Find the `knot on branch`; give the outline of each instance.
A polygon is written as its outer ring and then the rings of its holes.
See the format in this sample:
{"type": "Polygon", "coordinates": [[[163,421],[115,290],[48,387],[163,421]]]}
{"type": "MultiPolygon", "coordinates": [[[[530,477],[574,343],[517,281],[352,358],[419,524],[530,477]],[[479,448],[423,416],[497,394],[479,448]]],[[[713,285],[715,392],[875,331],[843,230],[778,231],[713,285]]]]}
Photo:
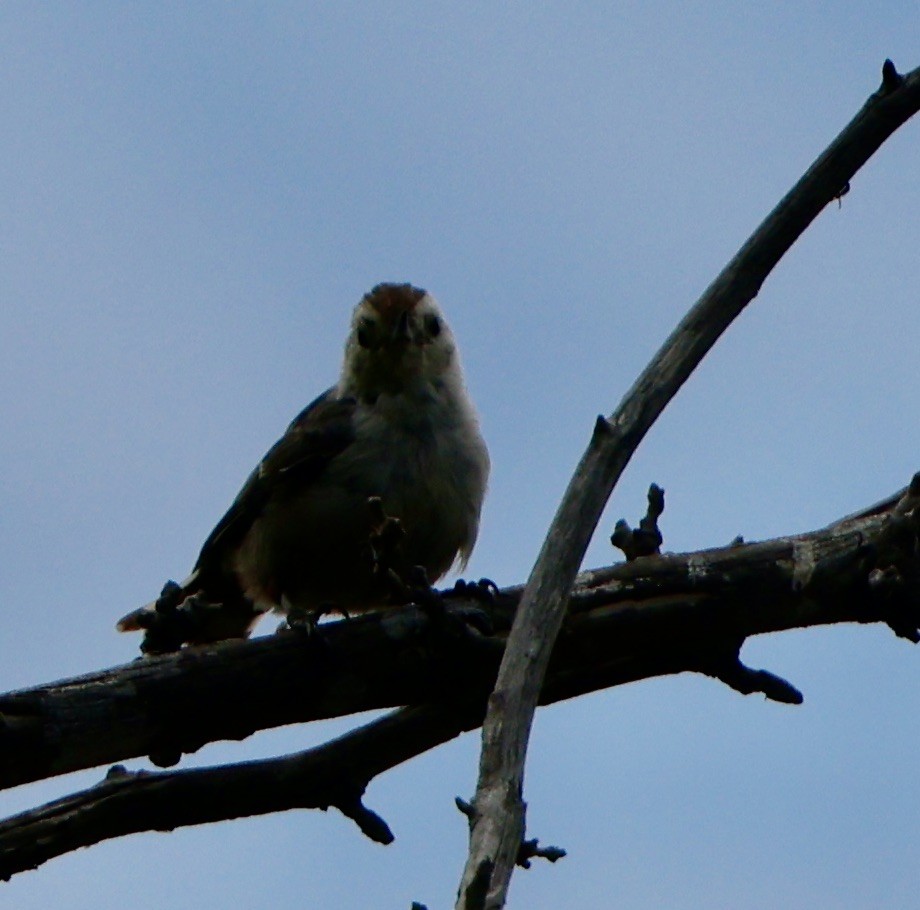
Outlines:
{"type": "MultiPolygon", "coordinates": [[[[541,858],[553,863],[566,856],[567,852],[562,848],[555,846],[540,847],[538,838],[522,839],[515,860],[515,865],[528,870],[531,866],[531,860],[535,858],[541,858]]],[[[477,812],[473,805],[459,797],[455,797],[455,804],[460,812],[465,815],[471,828],[475,823],[477,816],[477,812]]]]}
{"type": "MultiPolygon", "coordinates": [[[[187,725],[178,725],[174,728],[161,730],[159,734],[154,741],[148,755],[149,760],[157,767],[166,768],[173,767],[179,764],[183,755],[190,755],[195,753],[209,742],[207,735],[187,725]]],[[[247,725],[238,730],[239,738],[243,738],[251,732],[247,725]]]]}
{"type": "Polygon", "coordinates": [[[640,520],[638,528],[632,529],[624,518],[616,522],[614,531],[610,538],[612,544],[623,552],[628,562],[640,557],[659,553],[663,538],[657,522],[664,509],[664,490],[654,483],[650,485],[647,496],[648,504],[646,515],[640,520]]]}
{"type": "Polygon", "coordinates": [[[97,786],[115,781],[123,781],[141,778],[148,773],[141,770],[135,771],[131,771],[121,764],[117,764],[110,767],[107,771],[103,780],[98,783],[97,786]]]}
{"type": "Polygon", "coordinates": [[[170,744],[164,744],[150,751],[148,757],[152,764],[158,767],[164,768],[173,767],[179,764],[182,757],[183,751],[180,747],[170,744]]]}
{"type": "Polygon", "coordinates": [[[226,602],[212,602],[200,593],[190,594],[174,581],[168,580],[164,586],[152,609],[142,608],[123,618],[117,626],[123,631],[143,630],[145,634],[140,647],[142,654],[157,655],[179,651],[184,645],[209,643],[231,638],[245,638],[260,613],[250,601],[242,597],[226,602]]]}

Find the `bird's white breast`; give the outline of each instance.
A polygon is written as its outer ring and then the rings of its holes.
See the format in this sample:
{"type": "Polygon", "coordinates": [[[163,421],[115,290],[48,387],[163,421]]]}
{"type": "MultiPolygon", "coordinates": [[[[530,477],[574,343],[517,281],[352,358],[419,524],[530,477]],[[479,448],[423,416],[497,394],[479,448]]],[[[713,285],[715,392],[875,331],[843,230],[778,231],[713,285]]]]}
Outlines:
{"type": "Polygon", "coordinates": [[[435,394],[413,396],[401,395],[381,395],[373,404],[359,405],[355,417],[355,441],[330,467],[330,482],[341,482],[368,495],[380,495],[387,513],[401,519],[408,536],[408,544],[439,551],[437,561],[447,563],[438,574],[442,574],[459,554],[464,562],[470,554],[477,534],[479,514],[485,491],[489,467],[488,456],[473,412],[466,402],[435,394]]]}

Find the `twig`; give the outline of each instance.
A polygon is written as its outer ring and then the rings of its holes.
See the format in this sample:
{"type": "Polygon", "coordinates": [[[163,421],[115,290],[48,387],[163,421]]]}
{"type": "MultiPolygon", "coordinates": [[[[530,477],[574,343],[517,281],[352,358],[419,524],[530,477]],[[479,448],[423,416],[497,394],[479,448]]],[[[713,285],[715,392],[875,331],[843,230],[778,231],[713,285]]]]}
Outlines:
{"type": "Polygon", "coordinates": [[[802,692],[780,677],[766,670],[754,670],[746,666],[741,662],[736,649],[731,649],[726,652],[701,661],[700,671],[721,681],[739,693],[746,695],[758,692],[763,694],[767,699],[787,704],[799,705],[803,702],[802,692]]]}
{"type": "Polygon", "coordinates": [[[632,529],[625,519],[617,520],[610,542],[623,552],[628,562],[640,557],[659,553],[663,537],[657,522],[664,509],[664,490],[655,484],[651,484],[647,495],[648,503],[646,515],[641,519],[638,528],[632,529]]]}
{"type": "Polygon", "coordinates": [[[770,271],[817,215],[834,199],[884,141],[920,107],[920,69],[901,77],[889,60],[885,62],[882,86],[769,215],[677,326],[611,417],[598,419],[589,445],[570,482],[527,583],[511,633],[486,716],[469,852],[458,892],[457,910],[499,910],[504,904],[516,854],[524,834],[523,773],[532,718],[577,571],[605,504],[627,463],[649,428],[722,333],[757,293],[770,271]]]}

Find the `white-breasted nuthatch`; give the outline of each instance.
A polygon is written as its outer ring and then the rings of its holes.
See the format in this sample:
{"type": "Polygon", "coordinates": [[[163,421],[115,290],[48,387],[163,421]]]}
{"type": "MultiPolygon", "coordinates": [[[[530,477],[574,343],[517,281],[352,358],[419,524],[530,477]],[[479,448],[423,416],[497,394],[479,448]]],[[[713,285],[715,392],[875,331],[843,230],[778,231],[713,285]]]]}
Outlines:
{"type": "MultiPolygon", "coordinates": [[[[387,603],[369,543],[374,531],[374,513],[368,502],[378,498],[383,514],[399,520],[403,536],[389,558],[389,569],[399,574],[421,565],[432,583],[458,562],[464,566],[475,542],[489,470],[489,457],[462,375],[455,340],[433,296],[408,284],[379,284],[366,294],[355,308],[339,381],[300,413],[251,474],[235,500],[205,542],[191,576],[169,593],[174,606],[193,596],[208,605],[206,619],[179,637],[182,641],[201,642],[248,635],[257,618],[266,611],[362,611],[387,603]]],[[[156,610],[151,603],[125,616],[117,625],[122,632],[151,627],[156,610]]]]}

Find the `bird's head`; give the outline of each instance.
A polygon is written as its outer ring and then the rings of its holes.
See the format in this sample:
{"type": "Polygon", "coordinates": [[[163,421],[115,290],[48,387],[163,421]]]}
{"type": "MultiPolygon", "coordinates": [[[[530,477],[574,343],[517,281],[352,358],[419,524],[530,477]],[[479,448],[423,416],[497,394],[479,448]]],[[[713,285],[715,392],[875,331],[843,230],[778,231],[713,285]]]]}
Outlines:
{"type": "Polygon", "coordinates": [[[430,392],[442,386],[457,369],[454,339],[435,299],[425,291],[408,284],[378,284],[361,299],[354,311],[351,328],[346,347],[341,389],[360,398],[374,398],[383,393],[430,392]]]}

